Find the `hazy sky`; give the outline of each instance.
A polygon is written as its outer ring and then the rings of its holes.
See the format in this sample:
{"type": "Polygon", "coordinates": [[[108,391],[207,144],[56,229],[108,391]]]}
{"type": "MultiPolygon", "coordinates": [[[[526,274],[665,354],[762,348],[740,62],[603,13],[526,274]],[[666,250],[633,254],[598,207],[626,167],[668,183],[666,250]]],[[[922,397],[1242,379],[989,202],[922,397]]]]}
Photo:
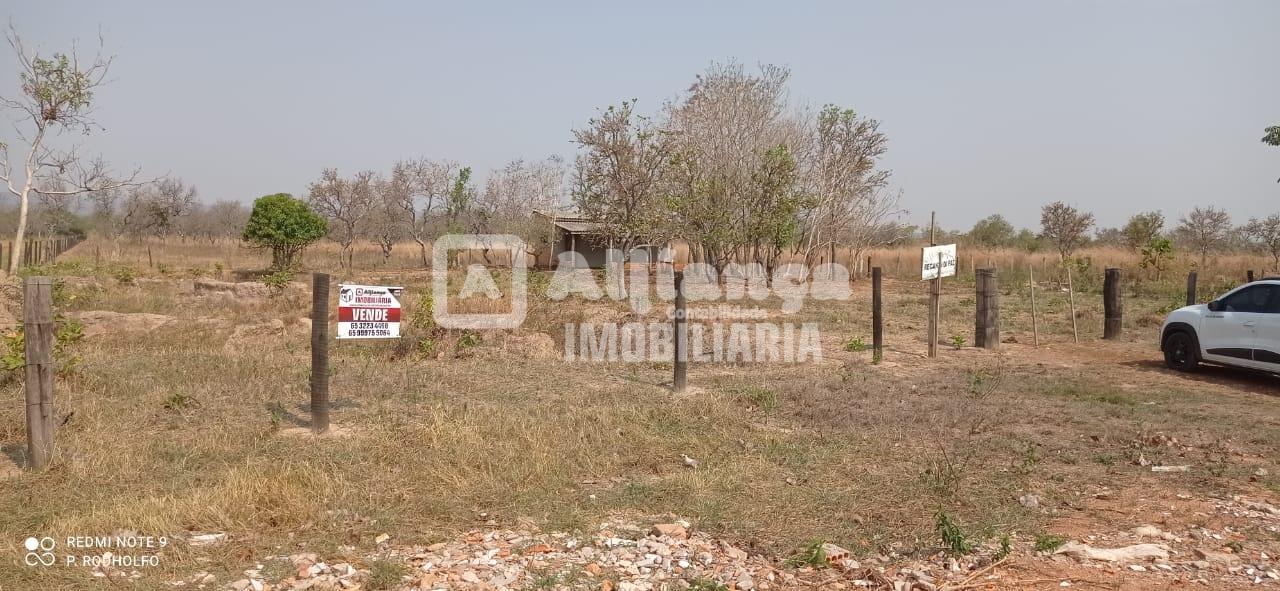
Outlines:
{"type": "MultiPolygon", "coordinates": [[[[247,200],[276,191],[302,195],[324,167],[387,170],[395,159],[422,156],[459,160],[482,175],[516,157],[573,156],[570,132],[607,104],[637,97],[641,111],[655,112],[713,61],[781,64],[792,69],[791,99],[817,106],[833,101],[880,120],[891,144],[885,161],[914,223],[926,222],[932,208],[945,228],[966,228],[982,216],[999,211],[1017,225],[1035,226],[1042,203],[1061,199],[1096,212],[1103,225],[1118,225],[1133,211],[1161,208],[1171,220],[1197,203],[1224,206],[1237,219],[1280,211],[1280,149],[1260,143],[1264,127],[1280,123],[1280,1],[1226,2],[715,2],[418,2],[401,4],[356,2],[67,2],[40,0],[1,9],[30,43],[46,51],[66,49],[73,40],[92,50],[99,30],[116,61],[96,114],[105,131],[88,138],[86,148],[123,168],[141,165],[149,175],[173,173],[197,185],[203,198],[247,200]]],[[[0,94],[15,93],[16,64],[9,53],[0,58],[0,94]]]]}

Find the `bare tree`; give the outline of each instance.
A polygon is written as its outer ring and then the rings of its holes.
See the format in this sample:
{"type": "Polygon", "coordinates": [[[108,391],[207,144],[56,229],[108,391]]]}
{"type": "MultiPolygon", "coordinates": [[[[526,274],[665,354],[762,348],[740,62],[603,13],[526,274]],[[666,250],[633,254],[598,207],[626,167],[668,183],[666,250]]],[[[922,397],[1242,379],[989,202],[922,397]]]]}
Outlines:
{"type": "Polygon", "coordinates": [[[460,165],[454,162],[421,159],[397,162],[393,167],[391,182],[399,184],[407,181],[409,190],[401,193],[396,205],[401,211],[405,226],[405,233],[418,244],[423,266],[428,266],[427,244],[430,239],[439,233],[438,212],[444,205],[461,169],[460,165]]]}
{"type": "Polygon", "coordinates": [[[18,60],[18,76],[23,95],[16,98],[0,97],[0,106],[19,113],[19,120],[15,125],[18,141],[24,145],[26,154],[19,160],[21,169],[15,173],[10,142],[0,141],[0,176],[9,192],[18,198],[19,208],[13,248],[8,271],[13,274],[21,263],[32,194],[53,197],[107,190],[133,184],[137,171],[124,180],[113,179],[102,159],[81,159],[75,146],[61,151],[50,146],[51,136],[77,132],[89,134],[95,126],[91,118],[94,94],[103,84],[112,59],[99,56],[83,64],[73,46],[71,53],[53,53],[49,58],[27,49],[11,26],[7,39],[18,60]]]}
{"type": "Polygon", "coordinates": [[[309,192],[309,204],[315,211],[329,220],[334,238],[341,246],[340,263],[347,270],[352,269],[353,255],[352,245],[361,236],[367,219],[373,210],[376,202],[373,182],[376,175],[373,171],[361,171],[350,179],[341,178],[336,169],[324,169],[320,180],[310,185],[309,192]]]}
{"type": "Polygon", "coordinates": [[[225,200],[220,200],[215,202],[207,208],[208,226],[210,233],[217,239],[227,238],[238,239],[242,234],[250,216],[250,209],[240,202],[225,200]]]}
{"type": "MultiPolygon", "coordinates": [[[[1242,232],[1252,241],[1268,252],[1273,258],[1273,269],[1280,273],[1280,214],[1273,214],[1263,219],[1251,218],[1249,222],[1241,228],[1242,232]]],[[[1280,135],[1280,129],[1276,132],[1280,135]]]]}
{"type": "MultiPolygon", "coordinates": [[[[190,213],[197,203],[197,189],[193,186],[187,186],[181,179],[165,178],[149,184],[132,186],[124,197],[122,206],[123,214],[122,221],[123,229],[136,237],[148,234],[163,238],[176,229],[181,235],[187,230],[178,223],[182,217],[190,213]]],[[[94,193],[104,197],[104,193],[94,193]]]]}
{"type": "Polygon", "coordinates": [[[535,212],[554,212],[564,198],[565,163],[558,157],[554,156],[542,161],[529,162],[519,159],[511,162],[501,170],[493,171],[489,177],[484,190],[477,197],[476,208],[484,214],[487,232],[497,234],[508,234],[520,237],[526,244],[526,255],[533,255],[550,247],[554,239],[554,227],[535,212]]]}
{"type": "Polygon", "coordinates": [[[178,225],[184,235],[207,241],[212,244],[221,239],[239,237],[248,219],[249,211],[243,204],[232,201],[221,200],[206,206],[197,202],[179,220],[178,225]]]}
{"type": "Polygon", "coordinates": [[[1232,230],[1232,224],[1229,216],[1225,210],[1210,206],[1205,208],[1197,207],[1181,219],[1176,231],[1178,236],[1200,254],[1200,266],[1204,268],[1208,253],[1221,247],[1228,239],[1232,230]]]}
{"type": "MultiPolygon", "coordinates": [[[[897,243],[909,236],[913,229],[900,222],[900,216],[906,213],[900,206],[902,192],[898,191],[879,190],[855,201],[851,206],[851,210],[845,227],[840,229],[835,243],[849,246],[853,260],[853,267],[858,270],[864,270],[863,253],[870,249],[897,243]]],[[[835,251],[833,246],[829,258],[834,262],[835,251]]]]}
{"type": "Polygon", "coordinates": [[[78,207],[80,195],[75,194],[45,193],[38,193],[40,204],[38,233],[46,236],[71,234],[76,231],[77,222],[75,211],[78,207]]]}
{"type": "Polygon", "coordinates": [[[635,246],[658,239],[665,229],[662,195],[659,184],[669,153],[667,138],[646,119],[634,113],[634,101],[625,101],[619,106],[610,106],[597,117],[590,120],[585,128],[573,131],[575,141],[583,151],[577,158],[573,181],[572,198],[580,214],[601,226],[603,238],[611,240],[627,257],[635,246]]]}
{"type": "Polygon", "coordinates": [[[815,198],[812,207],[802,213],[805,259],[810,266],[818,253],[828,251],[833,261],[836,245],[845,241],[855,252],[855,256],[870,245],[867,240],[876,235],[876,229],[890,216],[897,213],[897,200],[893,194],[883,192],[891,173],[876,168],[879,159],[887,150],[887,138],[878,131],[879,122],[856,114],[853,110],[827,105],[817,114],[810,170],[810,189],[815,198]]]}
{"type": "Polygon", "coordinates": [[[123,232],[124,228],[117,213],[117,208],[122,199],[124,192],[120,187],[90,192],[86,194],[91,206],[91,217],[95,230],[113,239],[118,237],[123,232]]]}
{"type": "Polygon", "coordinates": [[[1059,201],[1043,206],[1041,218],[1042,237],[1054,243],[1058,248],[1061,259],[1065,261],[1077,249],[1087,242],[1087,232],[1094,223],[1094,217],[1092,213],[1081,212],[1075,208],[1059,201]]]}
{"type": "Polygon", "coordinates": [[[127,199],[133,212],[135,230],[139,233],[148,232],[163,239],[176,229],[182,236],[184,228],[177,222],[196,206],[198,193],[194,186],[187,186],[181,179],[171,178],[164,178],[152,183],[135,187],[129,193],[127,199]]]}
{"type": "Polygon", "coordinates": [[[412,224],[412,220],[407,218],[405,204],[413,202],[413,185],[411,177],[402,169],[395,167],[390,179],[375,177],[372,182],[375,198],[369,217],[368,232],[381,249],[384,267],[388,262],[395,244],[408,234],[407,230],[412,224]]]}

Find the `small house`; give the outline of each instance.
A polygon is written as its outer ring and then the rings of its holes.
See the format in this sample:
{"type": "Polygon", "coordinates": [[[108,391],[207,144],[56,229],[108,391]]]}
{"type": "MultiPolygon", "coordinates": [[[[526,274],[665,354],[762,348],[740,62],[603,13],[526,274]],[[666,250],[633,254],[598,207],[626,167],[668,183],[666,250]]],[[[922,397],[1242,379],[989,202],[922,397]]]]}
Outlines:
{"type": "MultiPolygon", "coordinates": [[[[576,252],[585,259],[587,269],[603,269],[609,261],[608,249],[615,247],[601,230],[601,225],[578,215],[568,214],[554,214],[538,211],[536,214],[545,218],[553,225],[554,232],[551,250],[546,257],[538,256],[539,266],[555,267],[561,253],[576,252]]],[[[648,251],[648,263],[658,262],[661,245],[642,245],[637,247],[648,251]]]]}

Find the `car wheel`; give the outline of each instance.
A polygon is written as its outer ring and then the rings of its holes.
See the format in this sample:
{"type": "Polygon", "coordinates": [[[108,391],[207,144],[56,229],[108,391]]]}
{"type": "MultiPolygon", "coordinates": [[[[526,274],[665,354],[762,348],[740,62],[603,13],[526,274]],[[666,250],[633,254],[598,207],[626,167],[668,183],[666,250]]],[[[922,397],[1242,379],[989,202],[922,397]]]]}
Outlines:
{"type": "Polygon", "coordinates": [[[1166,340],[1164,348],[1165,363],[1168,367],[1175,370],[1185,372],[1194,371],[1199,366],[1198,352],[1192,338],[1187,332],[1173,332],[1166,340]]]}

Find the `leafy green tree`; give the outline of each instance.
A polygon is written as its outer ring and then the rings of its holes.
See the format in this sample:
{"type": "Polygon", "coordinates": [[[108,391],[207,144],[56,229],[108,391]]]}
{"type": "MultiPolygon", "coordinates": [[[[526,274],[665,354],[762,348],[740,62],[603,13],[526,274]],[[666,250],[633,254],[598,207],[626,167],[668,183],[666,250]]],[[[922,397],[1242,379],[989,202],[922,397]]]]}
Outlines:
{"type": "Polygon", "coordinates": [[[244,241],[258,248],[269,248],[272,252],[272,269],[278,271],[292,269],[296,264],[299,253],[308,245],[323,238],[328,230],[326,220],[308,207],[306,203],[285,192],[261,197],[256,200],[242,236],[244,241]]]}
{"type": "Polygon", "coordinates": [[[977,222],[968,234],[969,239],[979,245],[993,247],[1006,246],[1012,243],[1015,237],[1015,229],[1001,214],[993,214],[977,222]]]}
{"type": "Polygon", "coordinates": [[[1125,241],[1131,248],[1138,250],[1146,248],[1151,242],[1163,230],[1165,219],[1161,211],[1152,211],[1132,215],[1122,230],[1125,241]]]}
{"type": "Polygon", "coordinates": [[[1032,230],[1024,228],[1013,238],[1012,242],[1014,246],[1029,253],[1039,252],[1044,246],[1042,239],[1032,230]]]}
{"type": "Polygon", "coordinates": [[[797,162],[788,147],[780,145],[763,154],[759,170],[754,175],[754,190],[746,200],[749,206],[749,218],[744,222],[746,234],[743,241],[747,243],[754,260],[777,261],[784,247],[795,242],[798,231],[797,213],[801,207],[809,203],[804,193],[797,188],[798,178],[797,162]]]}
{"type": "Polygon", "coordinates": [[[1262,142],[1275,146],[1280,146],[1280,125],[1265,128],[1266,135],[1262,138],[1262,142]]]}
{"type": "Polygon", "coordinates": [[[1126,244],[1126,240],[1122,229],[1113,227],[1107,228],[1098,228],[1093,239],[1093,243],[1102,246],[1122,246],[1126,244]]]}
{"type": "Polygon", "coordinates": [[[460,222],[461,217],[470,210],[476,195],[476,188],[471,184],[472,168],[463,166],[459,171],[457,176],[446,197],[445,212],[447,223],[447,233],[462,233],[464,229],[460,222]]]}
{"type": "Polygon", "coordinates": [[[606,108],[598,117],[590,119],[585,128],[573,130],[574,141],[583,152],[577,157],[571,191],[572,199],[581,215],[597,224],[602,238],[609,241],[628,258],[634,246],[646,243],[664,243],[670,231],[664,224],[668,218],[659,184],[671,154],[670,139],[646,118],[634,113],[635,100],[606,108]]]}
{"type": "Polygon", "coordinates": [[[1173,244],[1171,240],[1159,235],[1155,235],[1149,240],[1148,244],[1142,247],[1141,254],[1140,267],[1144,269],[1154,269],[1156,276],[1156,281],[1160,281],[1163,272],[1173,254],[1173,244]]]}
{"type": "MultiPolygon", "coordinates": [[[[1280,147],[1280,125],[1277,125],[1266,128],[1266,135],[1260,140],[1264,143],[1274,146],[1280,147]]],[[[1279,178],[1277,182],[1280,182],[1279,178]]]]}

